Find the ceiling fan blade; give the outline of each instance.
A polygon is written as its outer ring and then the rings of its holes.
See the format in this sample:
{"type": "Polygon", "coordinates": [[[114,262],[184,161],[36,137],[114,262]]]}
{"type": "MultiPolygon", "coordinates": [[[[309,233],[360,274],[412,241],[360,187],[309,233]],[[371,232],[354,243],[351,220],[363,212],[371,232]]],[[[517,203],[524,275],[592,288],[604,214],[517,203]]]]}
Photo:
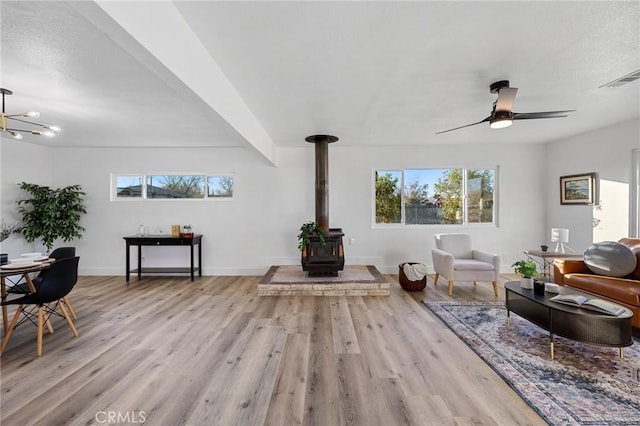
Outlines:
{"type": "Polygon", "coordinates": [[[498,93],[498,97],[496,101],[495,107],[495,111],[506,111],[511,112],[514,100],[518,89],[516,88],[505,87],[500,89],[498,93]]]}
{"type": "Polygon", "coordinates": [[[446,130],[435,133],[435,134],[439,134],[448,132],[472,126],[483,123],[484,122],[488,122],[491,118],[492,117],[488,117],[476,123],[469,124],[462,126],[446,130]]]}
{"type": "Polygon", "coordinates": [[[574,112],[577,110],[564,110],[562,111],[551,111],[543,112],[521,113],[513,113],[513,120],[532,119],[558,118],[567,117],[569,112],[574,112]]]}

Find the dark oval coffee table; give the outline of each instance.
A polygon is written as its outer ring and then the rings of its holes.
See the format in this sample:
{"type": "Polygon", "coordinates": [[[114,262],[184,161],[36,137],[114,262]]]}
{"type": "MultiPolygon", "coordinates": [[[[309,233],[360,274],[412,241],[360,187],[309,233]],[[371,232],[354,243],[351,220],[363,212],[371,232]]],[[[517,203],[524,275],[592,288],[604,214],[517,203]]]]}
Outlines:
{"type": "MultiPolygon", "coordinates": [[[[558,294],[545,292],[541,295],[535,294],[533,290],[520,288],[520,281],[512,281],[505,284],[505,291],[507,315],[507,326],[510,330],[510,312],[514,313],[550,332],[550,354],[552,361],[554,357],[554,335],[564,337],[575,341],[610,347],[619,347],[620,358],[624,357],[623,347],[633,345],[631,321],[633,314],[631,310],[624,308],[625,312],[617,316],[602,314],[586,309],[551,301],[549,299],[558,294]]],[[[564,286],[560,286],[560,294],[570,294],[581,295],[591,298],[595,296],[564,286]]]]}

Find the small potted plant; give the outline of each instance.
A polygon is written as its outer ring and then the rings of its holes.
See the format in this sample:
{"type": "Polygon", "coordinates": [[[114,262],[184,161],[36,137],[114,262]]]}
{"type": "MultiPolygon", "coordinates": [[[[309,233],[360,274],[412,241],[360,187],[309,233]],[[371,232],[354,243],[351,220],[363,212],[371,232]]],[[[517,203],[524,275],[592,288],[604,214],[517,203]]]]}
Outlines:
{"type": "Polygon", "coordinates": [[[325,233],[324,229],[317,225],[317,223],[313,221],[303,224],[300,228],[300,232],[298,235],[298,248],[300,251],[304,251],[311,241],[311,236],[317,236],[320,242],[320,244],[323,248],[325,245],[325,233]]]}
{"type": "Polygon", "coordinates": [[[191,225],[184,225],[183,228],[182,232],[180,235],[181,237],[186,238],[192,238],[194,237],[194,233],[191,225]]]}
{"type": "Polygon", "coordinates": [[[537,267],[536,263],[530,259],[525,260],[520,260],[514,263],[512,266],[514,268],[514,272],[521,275],[521,287],[527,289],[533,289],[533,277],[538,274],[537,267]]]}

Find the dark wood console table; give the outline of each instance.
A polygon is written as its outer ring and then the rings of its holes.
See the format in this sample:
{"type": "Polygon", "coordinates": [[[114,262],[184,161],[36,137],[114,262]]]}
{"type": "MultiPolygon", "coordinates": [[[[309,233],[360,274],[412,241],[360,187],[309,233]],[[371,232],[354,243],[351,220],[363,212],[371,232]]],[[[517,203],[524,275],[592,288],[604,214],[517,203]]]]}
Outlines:
{"type": "Polygon", "coordinates": [[[202,277],[202,252],[201,243],[202,235],[195,235],[192,237],[176,237],[169,235],[148,235],[144,236],[130,236],[124,237],[126,244],[126,281],[129,282],[130,276],[130,272],[137,272],[139,280],[142,273],[190,273],[192,282],[195,277],[195,271],[198,271],[198,275],[202,277]],[[142,246],[190,246],[190,267],[153,267],[141,268],[142,246]],[[130,270],[130,246],[138,246],[137,259],[137,269],[130,270]],[[198,245],[198,262],[196,267],[194,261],[194,246],[198,245]]]}

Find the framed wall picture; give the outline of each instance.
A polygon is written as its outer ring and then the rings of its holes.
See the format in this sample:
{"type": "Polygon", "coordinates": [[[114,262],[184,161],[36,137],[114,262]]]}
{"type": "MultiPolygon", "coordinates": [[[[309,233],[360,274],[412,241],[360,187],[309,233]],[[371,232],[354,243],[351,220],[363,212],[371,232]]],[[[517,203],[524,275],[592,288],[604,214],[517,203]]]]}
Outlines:
{"type": "Polygon", "coordinates": [[[585,173],[585,174],[562,176],[560,178],[560,200],[562,205],[587,205],[595,203],[596,185],[596,173],[585,173]]]}

